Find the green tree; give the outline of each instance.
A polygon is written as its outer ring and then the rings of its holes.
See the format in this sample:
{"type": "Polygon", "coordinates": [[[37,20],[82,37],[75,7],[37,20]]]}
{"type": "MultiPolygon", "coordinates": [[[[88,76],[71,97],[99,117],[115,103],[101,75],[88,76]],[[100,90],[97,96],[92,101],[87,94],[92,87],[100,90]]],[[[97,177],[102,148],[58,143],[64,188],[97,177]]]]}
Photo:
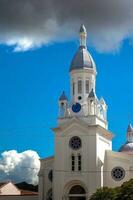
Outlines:
{"type": "Polygon", "coordinates": [[[119,187],[113,188],[104,187],[99,189],[97,189],[97,191],[91,196],[90,200],[133,200],[133,179],[131,179],[131,180],[124,183],[119,187]]]}
{"type": "Polygon", "coordinates": [[[115,190],[111,188],[106,187],[102,187],[104,188],[97,189],[96,193],[95,193],[91,196],[90,200],[115,200],[117,196],[117,194],[115,190]]]}
{"type": "Polygon", "coordinates": [[[126,182],[121,185],[123,186],[121,186],[119,191],[117,200],[120,200],[118,199],[123,200],[133,200],[133,179],[131,179],[131,180],[126,182]]]}

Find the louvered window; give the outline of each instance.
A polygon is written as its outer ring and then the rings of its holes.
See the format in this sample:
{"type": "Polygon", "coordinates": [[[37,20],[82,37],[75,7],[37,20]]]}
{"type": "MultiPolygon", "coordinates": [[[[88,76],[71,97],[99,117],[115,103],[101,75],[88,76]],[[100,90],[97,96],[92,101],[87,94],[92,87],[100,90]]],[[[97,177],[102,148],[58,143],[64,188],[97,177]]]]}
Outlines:
{"type": "Polygon", "coordinates": [[[73,95],[75,95],[75,83],[73,81],[73,89],[72,87],[73,91],[73,95]]]}
{"type": "Polygon", "coordinates": [[[79,153],[78,158],[78,171],[81,171],[81,163],[82,165],[81,160],[81,155],[79,153]]]}
{"type": "Polygon", "coordinates": [[[75,156],[73,154],[71,157],[71,167],[72,171],[75,171],[75,156]]]}
{"type": "Polygon", "coordinates": [[[89,80],[86,80],[86,93],[89,94],[89,80]]]}
{"type": "Polygon", "coordinates": [[[78,94],[81,94],[82,92],[82,80],[78,80],[78,94]]]}

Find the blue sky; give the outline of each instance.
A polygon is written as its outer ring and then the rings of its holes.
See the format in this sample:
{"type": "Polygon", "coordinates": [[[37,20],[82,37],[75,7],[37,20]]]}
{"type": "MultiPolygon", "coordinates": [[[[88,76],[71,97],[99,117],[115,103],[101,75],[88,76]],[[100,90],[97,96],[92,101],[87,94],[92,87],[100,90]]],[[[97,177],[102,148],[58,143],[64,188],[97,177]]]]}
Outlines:
{"type": "MultiPolygon", "coordinates": [[[[69,68],[71,60],[78,47],[78,38],[68,42],[56,43],[50,44],[37,49],[24,52],[13,52],[13,48],[4,45],[0,45],[0,134],[1,138],[0,143],[0,152],[14,149],[20,152],[29,149],[37,151],[41,158],[54,154],[54,135],[51,130],[51,128],[57,126],[58,99],[63,89],[69,97],[69,68]]],[[[95,48],[89,47],[92,56],[96,63],[98,72],[97,77],[97,96],[99,97],[103,96],[108,104],[108,115],[109,129],[115,134],[115,138],[113,140],[113,149],[116,150],[125,142],[126,131],[128,123],[133,121],[133,86],[132,82],[133,70],[133,60],[132,62],[133,47],[128,40],[125,40],[119,51],[115,52],[113,51],[109,53],[99,53],[95,48]]]]}

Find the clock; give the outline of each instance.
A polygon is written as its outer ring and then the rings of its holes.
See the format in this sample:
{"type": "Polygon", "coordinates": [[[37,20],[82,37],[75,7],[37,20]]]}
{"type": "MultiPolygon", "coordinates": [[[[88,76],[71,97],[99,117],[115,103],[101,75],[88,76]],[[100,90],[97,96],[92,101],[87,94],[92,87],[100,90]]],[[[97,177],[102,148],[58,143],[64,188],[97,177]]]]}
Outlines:
{"type": "Polygon", "coordinates": [[[72,106],[72,110],[75,114],[76,113],[80,112],[81,108],[81,104],[79,103],[74,103],[72,106]]]}

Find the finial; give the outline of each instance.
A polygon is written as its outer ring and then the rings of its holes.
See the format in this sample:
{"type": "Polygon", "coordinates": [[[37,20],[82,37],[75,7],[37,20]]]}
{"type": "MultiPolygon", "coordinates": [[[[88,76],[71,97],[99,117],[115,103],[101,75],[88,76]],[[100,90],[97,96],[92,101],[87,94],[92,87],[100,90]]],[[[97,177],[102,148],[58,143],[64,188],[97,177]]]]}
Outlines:
{"type": "Polygon", "coordinates": [[[84,25],[85,24],[82,24],[79,31],[81,33],[87,33],[86,29],[84,25]]]}
{"type": "Polygon", "coordinates": [[[84,24],[82,24],[79,31],[80,37],[80,47],[85,48],[86,48],[86,44],[87,32],[85,27],[84,24]]]}

